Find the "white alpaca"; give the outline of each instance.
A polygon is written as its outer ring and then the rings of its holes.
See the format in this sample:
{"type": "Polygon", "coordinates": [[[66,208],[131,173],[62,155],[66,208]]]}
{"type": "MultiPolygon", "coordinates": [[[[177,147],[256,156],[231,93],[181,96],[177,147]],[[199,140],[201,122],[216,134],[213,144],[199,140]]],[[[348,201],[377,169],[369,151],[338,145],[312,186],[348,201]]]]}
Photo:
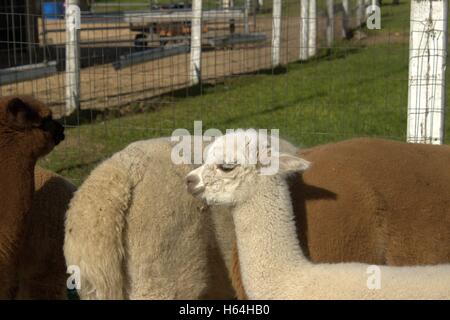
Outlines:
{"type": "MultiPolygon", "coordinates": [[[[235,297],[228,275],[231,263],[231,247],[235,240],[234,228],[231,215],[225,214],[221,208],[211,210],[185,192],[184,176],[195,167],[191,165],[174,165],[170,159],[173,145],[167,137],[135,142],[102,163],[94,170],[75,194],[67,214],[64,252],[67,264],[79,266],[81,273],[81,288],[78,293],[82,299],[225,299],[235,297]]],[[[290,144],[284,143],[285,149],[296,152],[290,144]]]]}
{"type": "MultiPolygon", "coordinates": [[[[217,156],[224,150],[228,152],[226,141],[242,139],[243,132],[237,132],[220,138],[213,143],[207,154],[206,164],[192,171],[187,177],[190,192],[203,199],[206,203],[226,206],[230,205],[235,226],[243,284],[249,299],[450,299],[450,265],[402,267],[379,266],[379,283],[367,264],[357,263],[313,264],[303,254],[300,248],[286,179],[288,175],[306,170],[309,164],[306,160],[286,154],[279,154],[279,173],[269,176],[260,174],[261,164],[251,164],[233,161],[223,164],[217,156]]],[[[248,135],[249,139],[245,149],[236,149],[236,159],[248,159],[249,146],[256,145],[257,135],[248,135]]],[[[265,148],[270,149],[270,145],[259,145],[258,153],[265,148]]]]}

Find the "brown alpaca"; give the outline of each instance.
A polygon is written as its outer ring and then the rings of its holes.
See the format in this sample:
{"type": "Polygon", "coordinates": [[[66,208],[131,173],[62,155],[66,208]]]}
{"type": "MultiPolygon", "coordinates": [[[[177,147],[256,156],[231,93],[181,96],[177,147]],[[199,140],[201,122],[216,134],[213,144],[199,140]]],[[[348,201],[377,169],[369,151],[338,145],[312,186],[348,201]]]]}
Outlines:
{"type": "MultiPolygon", "coordinates": [[[[312,167],[300,177],[293,177],[290,186],[298,233],[303,236],[298,239],[304,252],[315,263],[359,262],[382,265],[402,266],[446,263],[450,262],[450,218],[450,146],[421,145],[374,139],[355,139],[338,143],[325,145],[301,151],[299,155],[312,163],[312,167]]],[[[238,251],[234,245],[231,279],[239,299],[247,299],[240,277],[238,251]]]]}
{"type": "Polygon", "coordinates": [[[19,267],[19,285],[16,299],[65,299],[67,295],[66,279],[67,279],[65,259],[63,254],[65,214],[76,187],[61,176],[36,166],[35,173],[35,192],[32,207],[28,219],[25,240],[21,252],[19,267]]]}
{"type": "Polygon", "coordinates": [[[64,138],[63,127],[52,119],[51,111],[42,103],[31,97],[5,97],[0,99],[0,243],[0,299],[14,298],[18,288],[18,269],[20,250],[24,238],[25,222],[31,207],[34,190],[34,168],[38,158],[47,154],[64,138]]]}

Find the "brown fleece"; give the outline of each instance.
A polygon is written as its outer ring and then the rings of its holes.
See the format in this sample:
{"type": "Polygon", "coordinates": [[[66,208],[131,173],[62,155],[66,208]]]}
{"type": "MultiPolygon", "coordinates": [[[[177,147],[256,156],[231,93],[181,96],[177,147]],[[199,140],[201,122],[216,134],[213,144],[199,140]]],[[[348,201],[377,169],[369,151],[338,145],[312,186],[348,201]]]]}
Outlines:
{"type": "Polygon", "coordinates": [[[21,251],[19,270],[19,286],[16,299],[65,299],[67,295],[66,281],[67,279],[65,259],[63,254],[65,214],[76,187],[62,177],[36,166],[35,173],[35,192],[32,207],[28,219],[25,241],[21,251]]]}
{"type": "Polygon", "coordinates": [[[51,118],[51,111],[42,103],[30,97],[2,97],[0,101],[0,299],[9,299],[15,297],[18,287],[18,275],[19,251],[23,241],[24,223],[31,206],[34,189],[34,169],[37,159],[51,151],[55,144],[53,132],[42,127],[44,121],[53,125],[51,118]]]}
{"type": "MultiPolygon", "coordinates": [[[[290,187],[300,244],[305,254],[314,262],[360,262],[374,264],[398,266],[446,263],[450,262],[450,146],[417,145],[378,139],[355,139],[337,143],[324,145],[301,151],[298,155],[312,162],[312,167],[301,176],[292,177],[290,187]]],[[[232,253],[233,265],[232,282],[239,299],[247,299],[240,277],[237,246],[232,253]]]]}

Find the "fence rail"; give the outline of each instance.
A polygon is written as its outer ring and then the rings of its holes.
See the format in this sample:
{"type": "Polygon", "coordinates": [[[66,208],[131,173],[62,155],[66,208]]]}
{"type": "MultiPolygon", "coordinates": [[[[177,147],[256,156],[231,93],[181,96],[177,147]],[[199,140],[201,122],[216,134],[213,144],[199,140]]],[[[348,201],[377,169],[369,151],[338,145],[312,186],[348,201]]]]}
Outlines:
{"type": "Polygon", "coordinates": [[[140,2],[142,3],[136,2],[95,2],[91,4],[91,8],[96,9],[94,8],[101,7],[118,7],[122,6],[131,7],[140,7],[149,6],[150,4],[150,2],[140,2]]]}

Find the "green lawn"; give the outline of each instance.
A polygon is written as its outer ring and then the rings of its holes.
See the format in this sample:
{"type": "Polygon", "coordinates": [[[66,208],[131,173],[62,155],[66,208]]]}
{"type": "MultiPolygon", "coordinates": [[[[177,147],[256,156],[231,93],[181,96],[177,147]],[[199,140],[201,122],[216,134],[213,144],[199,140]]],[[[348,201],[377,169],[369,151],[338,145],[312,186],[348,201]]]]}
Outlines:
{"type": "MultiPolygon", "coordinates": [[[[331,54],[307,63],[293,63],[286,66],[286,71],[274,75],[270,72],[228,78],[215,85],[204,85],[199,88],[191,88],[156,98],[148,103],[145,112],[66,129],[67,139],[42,161],[42,165],[72,179],[76,184],[80,183],[99,162],[134,141],[169,134],[176,128],[192,129],[194,120],[203,120],[203,130],[210,128],[224,129],[241,127],[278,128],[281,135],[304,147],[356,137],[365,136],[405,140],[408,80],[408,44],[392,42],[389,46],[384,43],[361,47],[352,42],[340,42],[331,54]]],[[[385,22],[386,30],[377,32],[389,32],[389,18],[385,22]]],[[[450,137],[450,126],[447,126],[447,137],[450,137]]],[[[407,5],[402,5],[403,10],[409,10],[407,5]]]]}

